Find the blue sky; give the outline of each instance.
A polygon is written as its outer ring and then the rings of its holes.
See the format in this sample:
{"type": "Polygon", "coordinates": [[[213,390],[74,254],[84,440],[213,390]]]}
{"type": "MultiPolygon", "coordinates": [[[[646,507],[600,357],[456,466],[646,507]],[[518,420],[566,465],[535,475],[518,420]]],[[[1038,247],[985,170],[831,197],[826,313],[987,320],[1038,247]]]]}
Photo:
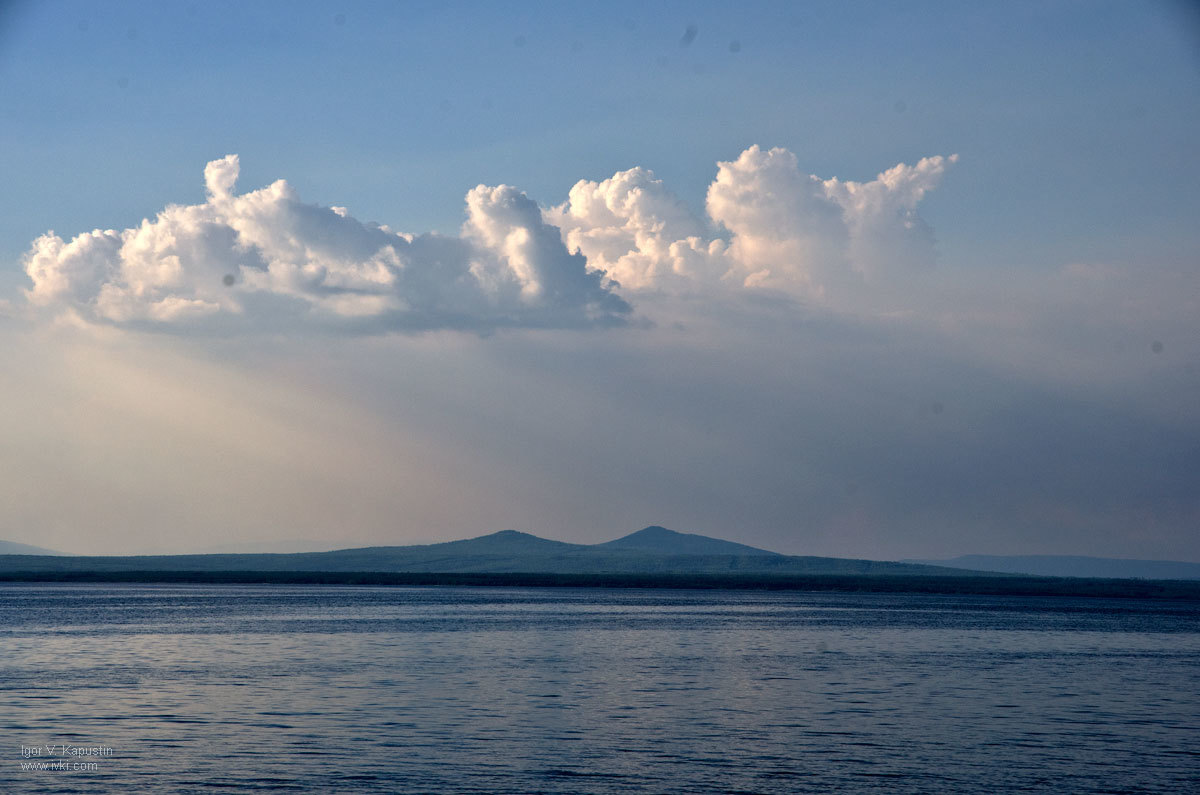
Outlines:
{"type": "Polygon", "coordinates": [[[938,229],[943,251],[961,262],[1051,264],[1064,257],[1155,251],[1180,257],[1197,248],[1191,187],[1200,175],[1194,133],[1200,120],[1196,21],[1173,4],[1084,3],[648,4],[558,5],[362,3],[14,4],[2,19],[3,170],[24,194],[0,226],[2,249],[10,260],[48,226],[68,230],[132,224],[170,201],[201,198],[194,166],[233,151],[242,155],[246,184],[258,186],[285,175],[304,194],[351,206],[357,216],[413,231],[454,231],[462,221],[461,196],[476,184],[510,183],[544,203],[558,203],[577,178],[599,179],[638,164],[652,169],[698,210],[716,163],[755,143],[794,150],[810,173],[859,179],[930,153],[961,153],[953,198],[932,195],[924,211],[938,229]],[[689,23],[698,30],[690,47],[679,44],[689,23]]]}
{"type": "Polygon", "coordinates": [[[790,551],[877,557],[1053,552],[1199,559],[1200,503],[1187,492],[1200,474],[1196,309],[1200,151],[1200,15],[1185,3],[195,3],[7,3],[0,12],[0,166],[9,199],[0,218],[0,329],[23,387],[7,396],[9,409],[32,412],[7,462],[15,521],[0,538],[94,551],[187,547],[161,527],[211,528],[216,541],[338,536],[348,544],[442,540],[511,526],[569,540],[603,540],[652,522],[790,551]],[[185,430],[197,411],[204,427],[257,431],[312,463],[308,470],[221,435],[185,430]],[[645,201],[615,222],[583,202],[617,194],[613,176],[638,167],[654,172],[627,177],[645,201]],[[89,285],[62,246],[91,229],[116,230],[96,245],[89,285]],[[333,482],[322,509],[296,507],[295,493],[333,482]],[[424,484],[406,501],[388,484],[387,466],[424,484]],[[172,204],[196,207],[136,236],[134,230],[172,204]],[[297,418],[350,424],[334,442],[297,418]],[[95,511],[61,509],[63,493],[91,494],[95,511]],[[285,179],[292,191],[219,204],[285,179]],[[206,482],[228,508],[206,505],[187,485],[206,482]],[[457,284],[433,281],[449,261],[462,270],[457,284]],[[875,176],[902,163],[901,187],[875,176]],[[205,165],[236,154],[206,182],[205,165]],[[415,238],[380,237],[372,222],[415,238]],[[422,462],[442,460],[436,484],[422,462]],[[505,469],[514,446],[531,451],[505,469]]]}

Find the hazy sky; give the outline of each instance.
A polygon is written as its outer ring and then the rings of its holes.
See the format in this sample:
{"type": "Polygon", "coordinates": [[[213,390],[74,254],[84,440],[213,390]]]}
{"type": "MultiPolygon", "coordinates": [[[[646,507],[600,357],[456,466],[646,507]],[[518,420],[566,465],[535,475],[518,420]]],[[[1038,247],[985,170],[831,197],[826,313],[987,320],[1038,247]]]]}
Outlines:
{"type": "Polygon", "coordinates": [[[313,538],[340,546],[449,540],[511,527],[567,541],[599,542],[654,523],[793,553],[879,558],[1052,553],[1200,560],[1200,17],[1191,4],[1145,2],[728,4],[46,3],[0,5],[0,440],[0,538],[78,552],[184,551],[234,543],[313,538]]]}

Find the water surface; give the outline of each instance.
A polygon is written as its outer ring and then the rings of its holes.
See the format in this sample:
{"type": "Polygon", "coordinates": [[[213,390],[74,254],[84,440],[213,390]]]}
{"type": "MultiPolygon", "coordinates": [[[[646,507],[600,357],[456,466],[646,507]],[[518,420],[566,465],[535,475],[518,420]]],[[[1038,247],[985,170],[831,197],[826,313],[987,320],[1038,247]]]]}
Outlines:
{"type": "Polygon", "coordinates": [[[730,591],[279,586],[14,584],[0,586],[0,734],[7,745],[0,790],[22,792],[202,792],[247,791],[356,792],[991,792],[1002,791],[1123,792],[1196,791],[1200,781],[1200,603],[1175,601],[730,591]],[[92,769],[21,769],[37,763],[91,763],[92,769]],[[112,749],[106,756],[63,756],[64,747],[112,749]]]}

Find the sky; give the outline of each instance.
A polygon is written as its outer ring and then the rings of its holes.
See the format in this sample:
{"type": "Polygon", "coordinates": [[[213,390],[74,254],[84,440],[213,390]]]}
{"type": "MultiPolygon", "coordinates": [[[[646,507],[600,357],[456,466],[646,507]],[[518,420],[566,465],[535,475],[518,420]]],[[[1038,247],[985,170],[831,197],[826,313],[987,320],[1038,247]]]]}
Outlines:
{"type": "Polygon", "coordinates": [[[654,523],[794,554],[890,559],[978,554],[1073,554],[1200,561],[1200,38],[1200,12],[1185,2],[1026,3],[2,3],[0,11],[0,506],[0,539],[89,554],[198,551],[239,544],[308,543],[331,548],[453,540],[511,528],[566,541],[595,544],[654,523]]]}

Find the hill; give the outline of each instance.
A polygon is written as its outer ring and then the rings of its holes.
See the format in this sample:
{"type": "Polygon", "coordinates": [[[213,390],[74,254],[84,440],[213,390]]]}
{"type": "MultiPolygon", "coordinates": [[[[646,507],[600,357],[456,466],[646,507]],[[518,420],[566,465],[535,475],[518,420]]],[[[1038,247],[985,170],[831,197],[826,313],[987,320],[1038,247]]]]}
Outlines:
{"type": "Polygon", "coordinates": [[[651,526],[614,540],[596,545],[597,549],[611,550],[616,549],[638,550],[668,554],[706,555],[710,554],[739,555],[757,555],[780,556],[776,553],[737,543],[695,534],[681,533],[658,526],[651,526]]]}

